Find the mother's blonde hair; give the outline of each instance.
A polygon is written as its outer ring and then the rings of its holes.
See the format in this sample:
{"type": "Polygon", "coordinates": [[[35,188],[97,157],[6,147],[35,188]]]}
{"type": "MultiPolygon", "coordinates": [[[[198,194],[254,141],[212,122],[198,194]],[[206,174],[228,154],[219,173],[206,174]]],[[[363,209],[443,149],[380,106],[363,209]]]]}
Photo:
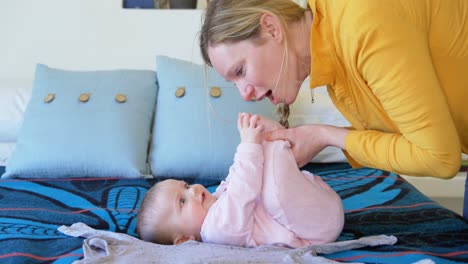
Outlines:
{"type": "MultiPolygon", "coordinates": [[[[303,18],[305,9],[300,6],[292,0],[212,0],[208,5],[203,18],[203,22],[200,34],[200,47],[203,60],[207,65],[212,66],[208,51],[208,47],[223,43],[233,43],[245,40],[250,40],[255,44],[260,45],[264,42],[260,37],[260,21],[262,14],[269,13],[277,17],[282,25],[285,32],[287,32],[287,24],[298,21],[303,18]]],[[[287,128],[287,117],[289,114],[289,106],[283,105],[278,109],[281,116],[280,123],[287,128]]],[[[285,38],[285,44],[287,48],[287,38],[285,38]]]]}
{"type": "Polygon", "coordinates": [[[261,44],[262,40],[259,38],[260,34],[260,19],[263,13],[269,13],[277,17],[281,23],[285,31],[287,31],[287,23],[298,21],[304,16],[305,9],[300,6],[291,0],[211,0],[204,14],[202,27],[200,34],[200,47],[203,59],[207,65],[212,66],[208,53],[209,46],[224,43],[232,43],[249,39],[256,43],[261,44]]]}

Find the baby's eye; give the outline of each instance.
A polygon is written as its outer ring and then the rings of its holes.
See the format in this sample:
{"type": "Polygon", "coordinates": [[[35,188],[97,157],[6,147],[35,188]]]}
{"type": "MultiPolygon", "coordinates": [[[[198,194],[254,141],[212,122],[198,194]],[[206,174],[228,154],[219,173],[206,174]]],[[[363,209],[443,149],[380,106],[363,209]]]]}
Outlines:
{"type": "Polygon", "coordinates": [[[238,68],[238,70],[236,71],[236,75],[237,77],[242,76],[243,72],[243,67],[242,67],[238,68]]]}
{"type": "Polygon", "coordinates": [[[185,198],[180,198],[180,201],[179,201],[181,208],[183,206],[185,202],[185,198]]]}
{"type": "Polygon", "coordinates": [[[184,186],[185,189],[189,189],[190,187],[186,182],[184,186]]]}

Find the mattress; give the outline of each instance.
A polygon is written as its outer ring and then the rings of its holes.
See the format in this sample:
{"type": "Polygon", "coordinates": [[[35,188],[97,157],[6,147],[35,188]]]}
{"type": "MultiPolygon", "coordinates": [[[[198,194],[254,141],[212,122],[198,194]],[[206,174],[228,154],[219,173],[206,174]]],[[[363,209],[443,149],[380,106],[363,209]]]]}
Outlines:
{"type": "MultiPolygon", "coordinates": [[[[140,179],[93,178],[71,179],[0,180],[0,263],[68,263],[83,258],[83,238],[68,237],[57,230],[58,226],[81,222],[95,229],[124,233],[137,237],[135,230],[138,208],[146,191],[153,185],[164,178],[140,179]]],[[[342,262],[391,263],[411,263],[425,259],[430,259],[437,263],[453,263],[468,262],[468,223],[455,213],[441,206],[421,193],[399,175],[371,168],[352,169],[348,163],[332,163],[328,164],[309,164],[303,168],[322,177],[342,198],[346,215],[345,225],[342,233],[338,240],[343,241],[367,236],[384,234],[397,236],[398,241],[395,245],[361,248],[322,256],[342,262]]],[[[213,191],[219,183],[212,180],[187,179],[188,183],[201,183],[213,191]]],[[[5,170],[0,167],[0,174],[5,170]]]]}

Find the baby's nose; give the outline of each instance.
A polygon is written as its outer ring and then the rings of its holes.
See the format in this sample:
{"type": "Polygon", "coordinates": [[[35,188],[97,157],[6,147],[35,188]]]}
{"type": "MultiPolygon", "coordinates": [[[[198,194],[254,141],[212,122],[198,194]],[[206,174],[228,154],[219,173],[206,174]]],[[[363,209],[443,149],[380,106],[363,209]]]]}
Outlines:
{"type": "Polygon", "coordinates": [[[195,198],[199,199],[197,198],[201,198],[201,191],[202,193],[200,186],[201,185],[196,184],[198,185],[193,185],[191,189],[192,194],[195,198]]]}

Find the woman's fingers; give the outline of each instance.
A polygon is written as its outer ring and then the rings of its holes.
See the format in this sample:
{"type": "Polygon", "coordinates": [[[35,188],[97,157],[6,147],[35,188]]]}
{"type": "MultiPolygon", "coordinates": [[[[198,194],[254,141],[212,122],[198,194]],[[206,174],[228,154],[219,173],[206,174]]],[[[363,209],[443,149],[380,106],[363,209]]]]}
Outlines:
{"type": "Polygon", "coordinates": [[[294,141],[293,143],[292,140],[291,129],[278,129],[269,132],[265,134],[265,140],[271,141],[278,140],[283,140],[290,141],[291,144],[294,145],[294,141]]]}
{"type": "Polygon", "coordinates": [[[288,129],[279,129],[266,133],[264,138],[269,141],[278,140],[284,140],[290,142],[292,151],[296,161],[300,168],[307,163],[320,151],[322,147],[316,144],[316,138],[312,135],[308,133],[312,127],[301,126],[297,127],[288,129]]]}

